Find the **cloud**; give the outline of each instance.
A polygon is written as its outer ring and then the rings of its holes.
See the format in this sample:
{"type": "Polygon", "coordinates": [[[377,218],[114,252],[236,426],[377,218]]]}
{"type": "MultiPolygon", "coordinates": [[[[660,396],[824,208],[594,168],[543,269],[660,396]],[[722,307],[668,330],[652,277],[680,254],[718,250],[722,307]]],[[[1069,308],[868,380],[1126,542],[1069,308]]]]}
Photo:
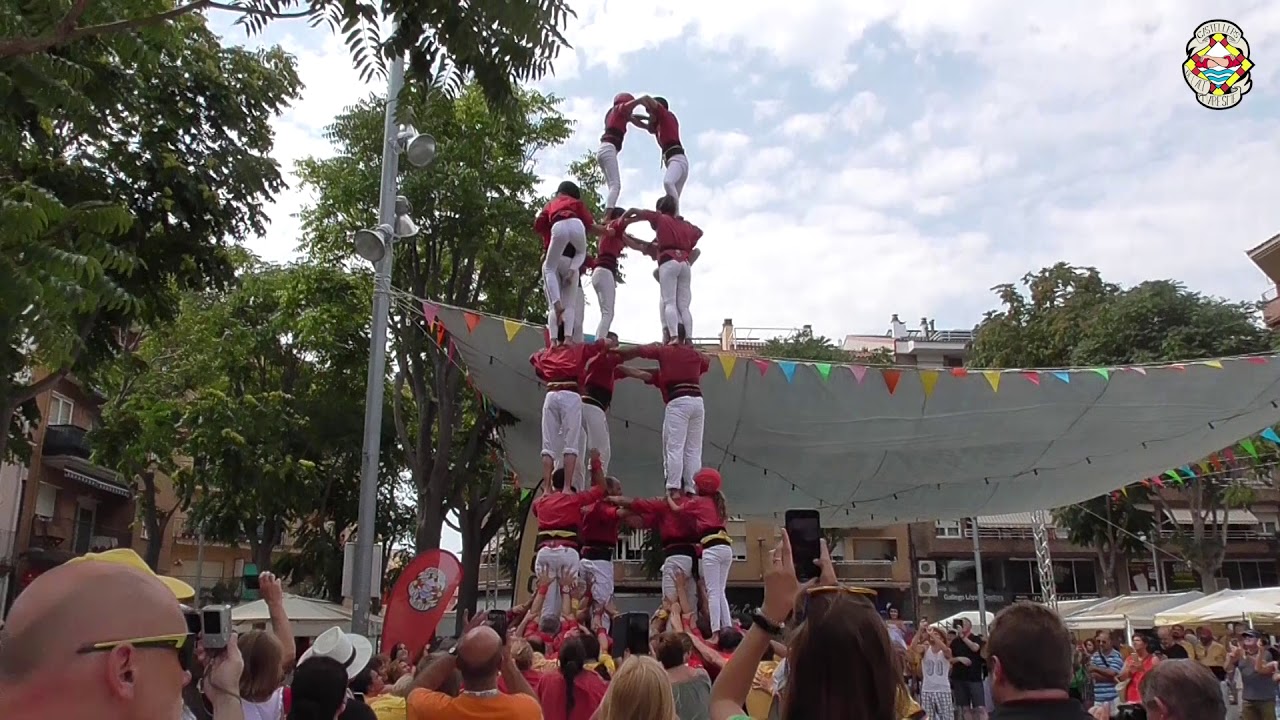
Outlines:
{"type": "MultiPolygon", "coordinates": [[[[549,185],[569,161],[597,145],[603,109],[617,87],[662,91],[679,110],[692,168],[681,209],[705,230],[703,258],[693,272],[696,334],[714,335],[725,317],[745,326],[786,328],[809,323],[826,336],[883,331],[891,314],[936,316],[939,327],[969,327],[994,303],[988,288],[1058,259],[1093,265],[1118,282],[1172,275],[1206,291],[1252,300],[1267,283],[1240,252],[1274,234],[1280,215],[1268,193],[1280,179],[1280,149],[1270,131],[1280,74],[1265,62],[1255,70],[1254,89],[1239,107],[1223,113],[1199,108],[1179,72],[1185,41],[1204,18],[1202,5],[1180,0],[1159,6],[1091,2],[1047,5],[1030,17],[1012,0],[870,4],[807,0],[779,12],[776,3],[742,0],[728,13],[719,2],[581,0],[566,35],[574,46],[539,85],[567,98],[562,109],[578,123],[571,143],[538,159],[538,169],[549,185]]],[[[321,30],[299,45],[308,88],[304,101],[281,121],[280,159],[325,151],[316,130],[361,93],[344,50],[321,30]]],[[[657,291],[647,259],[626,257],[615,328],[632,340],[657,336],[657,291]]],[[[622,155],[624,203],[648,201],[662,190],[657,147],[651,137],[636,132],[622,155]]],[[[1253,0],[1231,11],[1255,49],[1280,44],[1280,6],[1253,0]]],[[[288,193],[280,199],[269,247],[292,232],[279,217],[302,200],[288,193]]]]}

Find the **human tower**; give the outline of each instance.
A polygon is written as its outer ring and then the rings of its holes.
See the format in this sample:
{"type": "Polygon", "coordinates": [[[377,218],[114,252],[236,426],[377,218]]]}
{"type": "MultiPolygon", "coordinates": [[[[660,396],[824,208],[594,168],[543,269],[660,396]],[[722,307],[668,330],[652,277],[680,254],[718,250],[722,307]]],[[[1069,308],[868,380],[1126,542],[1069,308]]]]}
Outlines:
{"type": "Polygon", "coordinates": [[[590,586],[589,612],[606,628],[613,614],[613,557],[620,525],[654,528],[659,534],[665,558],[662,569],[663,597],[676,601],[678,577],[685,579],[687,597],[697,597],[701,577],[713,634],[733,624],[724,591],[732,561],[731,540],[725,530],[727,515],[719,471],[701,466],[705,411],[700,384],[710,359],[692,346],[691,273],[702,231],[680,215],[679,202],[690,169],[680,137],[678,120],[665,98],[618,93],[606,114],[597,158],[608,186],[603,222],[598,224],[581,200],[580,188],[570,180],[560,183],[556,195],[537,216],[534,227],[544,240],[543,281],[548,303],[548,346],[529,359],[546,390],[542,416],[542,492],[532,505],[539,524],[536,566],[540,573],[557,579],[547,590],[541,616],[553,619],[561,614],[558,578],[584,575],[590,586]],[[616,380],[634,378],[658,388],[665,406],[663,433],[665,495],[650,499],[625,499],[619,479],[608,475],[610,452],[608,413],[616,380]],[[662,342],[622,348],[611,329],[620,258],[628,247],[655,260],[661,299],[662,342]],[[652,210],[619,208],[620,178],[618,159],[629,125],[644,129],[657,138],[664,168],[663,193],[652,210]],[[589,270],[602,311],[594,342],[583,342],[581,277],[589,270]],[[653,242],[641,241],[627,233],[629,224],[646,221],[656,233],[653,242]],[[574,481],[584,453],[589,466],[590,488],[574,481]],[[656,370],[631,367],[625,363],[637,357],[657,362],[656,370]],[[599,238],[594,255],[588,255],[588,235],[599,238]]]}

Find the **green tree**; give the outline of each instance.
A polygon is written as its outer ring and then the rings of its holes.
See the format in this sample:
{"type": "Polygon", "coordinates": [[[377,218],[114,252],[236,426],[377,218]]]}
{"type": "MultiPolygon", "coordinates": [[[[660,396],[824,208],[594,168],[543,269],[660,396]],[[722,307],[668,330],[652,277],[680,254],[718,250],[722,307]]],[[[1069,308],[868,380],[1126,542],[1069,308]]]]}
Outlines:
{"type": "Polygon", "coordinates": [[[561,33],[572,13],[565,0],[523,0],[499,3],[413,2],[406,0],[343,2],[336,0],[192,0],[175,4],[143,0],[75,0],[71,3],[37,0],[0,9],[0,62],[37,58],[55,66],[69,49],[156,34],[204,18],[200,16],[217,10],[237,17],[236,22],[252,35],[261,32],[274,19],[307,18],[314,27],[323,24],[342,36],[363,79],[384,71],[387,58],[408,55],[408,77],[428,78],[431,83],[457,91],[468,77],[497,105],[511,105],[518,95],[514,86],[543,77],[566,42],[561,33]],[[377,26],[384,17],[395,18],[392,32],[384,39],[377,26]]]}
{"type": "Polygon", "coordinates": [[[885,348],[877,348],[869,352],[855,354],[843,349],[834,341],[824,336],[814,334],[811,326],[806,326],[789,335],[768,340],[758,353],[763,357],[821,362],[843,363],[855,360],[869,364],[886,365],[892,364],[894,360],[893,353],[885,348]]]}
{"type": "MultiPolygon", "coordinates": [[[[1060,263],[1023,277],[1025,292],[1012,283],[995,287],[1003,308],[988,313],[978,328],[969,360],[970,366],[995,368],[1097,366],[1211,358],[1265,351],[1271,348],[1271,336],[1258,325],[1256,308],[1247,303],[1235,303],[1189,291],[1179,283],[1167,280],[1148,281],[1127,289],[1103,281],[1097,270],[1060,263]]],[[[1149,493],[1137,485],[1118,498],[1104,496],[1054,514],[1078,544],[1096,548],[1104,586],[1119,592],[1129,587],[1120,574],[1127,568],[1127,559],[1141,547],[1132,540],[1135,535],[1155,536],[1155,515],[1140,508],[1151,503],[1162,504],[1162,493],[1149,493]]],[[[1206,478],[1166,492],[1186,495],[1194,517],[1192,533],[1179,535],[1175,544],[1208,587],[1221,564],[1225,528],[1213,522],[1214,510],[1249,499],[1236,480],[1206,478]]]]}
{"type": "MultiPolygon", "coordinates": [[[[400,193],[411,199],[422,232],[399,242],[392,285],[400,290],[389,325],[394,384],[390,396],[395,439],[414,486],[417,518],[414,545],[417,551],[439,547],[444,518],[457,511],[461,528],[475,529],[475,535],[463,537],[468,548],[483,548],[498,528],[492,519],[498,501],[489,490],[495,470],[490,457],[506,413],[486,405],[470,387],[454,353],[423,320],[421,298],[539,322],[547,312],[540,281],[541,244],[531,231],[531,221],[545,200],[536,193],[538,182],[530,161],[540,152],[564,142],[571,135],[570,123],[558,112],[558,99],[530,91],[520,91],[518,113],[493,113],[478,86],[470,86],[455,99],[439,92],[413,90],[405,99],[406,106],[435,137],[440,151],[432,166],[400,174],[400,193]]],[[[382,149],[383,101],[370,97],[336,118],[328,133],[337,151],[331,159],[307,159],[298,164],[299,178],[315,193],[316,203],[303,209],[304,250],[319,262],[349,264],[351,231],[375,224],[382,149]]],[[[464,598],[475,596],[476,575],[467,575],[460,593],[464,598]]]]}
{"type": "MultiPolygon", "coordinates": [[[[264,202],[284,187],[277,166],[270,158],[273,142],[271,120],[297,95],[300,87],[292,58],[278,48],[258,51],[224,47],[196,14],[139,33],[117,34],[60,46],[56,52],[0,55],[0,315],[0,411],[10,425],[0,437],[0,458],[6,457],[9,437],[27,441],[15,412],[72,370],[88,376],[96,363],[119,352],[118,332],[170,316],[182,291],[224,283],[232,273],[227,249],[235,242],[265,229],[264,202]]],[[[22,36],[46,26],[51,13],[64,12],[59,3],[39,1],[0,9],[0,34],[22,36]]],[[[121,3],[72,3],[72,14],[115,19],[121,3]]]]}

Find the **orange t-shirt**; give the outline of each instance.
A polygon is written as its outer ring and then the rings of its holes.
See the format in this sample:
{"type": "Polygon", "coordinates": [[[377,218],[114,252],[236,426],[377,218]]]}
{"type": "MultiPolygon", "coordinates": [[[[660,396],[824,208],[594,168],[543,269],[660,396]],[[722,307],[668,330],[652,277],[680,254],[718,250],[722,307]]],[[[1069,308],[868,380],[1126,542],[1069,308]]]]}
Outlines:
{"type": "Polygon", "coordinates": [[[407,700],[408,720],[541,720],[542,712],[537,700],[531,696],[520,694],[513,695],[501,694],[489,696],[479,696],[463,694],[455,698],[445,694],[423,689],[418,689],[411,692],[407,700]]]}

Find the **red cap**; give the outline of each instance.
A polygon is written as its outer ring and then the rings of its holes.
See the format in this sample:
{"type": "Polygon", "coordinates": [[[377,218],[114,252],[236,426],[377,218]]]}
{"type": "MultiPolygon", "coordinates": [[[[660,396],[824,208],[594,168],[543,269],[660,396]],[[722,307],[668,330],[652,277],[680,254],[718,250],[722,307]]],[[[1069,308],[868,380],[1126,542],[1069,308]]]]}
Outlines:
{"type": "Polygon", "coordinates": [[[720,491],[722,483],[722,479],[720,473],[713,468],[703,468],[696,473],[693,480],[698,493],[701,494],[713,494],[720,491]]]}
{"type": "Polygon", "coordinates": [[[613,104],[617,105],[630,102],[634,100],[634,96],[629,93],[624,92],[614,95],[613,104]]]}

